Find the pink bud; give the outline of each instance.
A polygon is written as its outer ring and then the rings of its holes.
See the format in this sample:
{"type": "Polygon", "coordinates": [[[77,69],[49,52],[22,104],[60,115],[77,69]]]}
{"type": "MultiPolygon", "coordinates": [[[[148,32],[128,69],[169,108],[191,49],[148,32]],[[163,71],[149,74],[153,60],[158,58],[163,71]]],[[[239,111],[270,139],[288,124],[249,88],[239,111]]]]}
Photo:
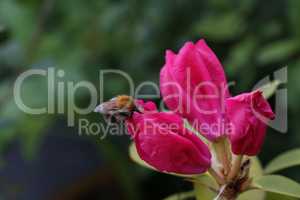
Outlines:
{"type": "Polygon", "coordinates": [[[169,109],[186,118],[190,123],[196,129],[208,139],[210,140],[214,140],[224,135],[225,132],[223,128],[224,120],[225,120],[223,116],[225,100],[224,99],[230,96],[227,87],[227,83],[223,68],[217,57],[202,39],[195,44],[188,42],[183,46],[177,55],[169,50],[166,53],[166,62],[160,73],[160,86],[163,99],[169,109]]]}
{"type": "Polygon", "coordinates": [[[141,100],[137,99],[139,100],[135,100],[135,104],[136,104],[138,110],[142,111],[143,113],[146,112],[157,112],[157,108],[155,103],[151,101],[143,102],[145,101],[141,100]]]}
{"type": "Polygon", "coordinates": [[[228,98],[226,101],[227,115],[230,120],[232,127],[232,131],[230,135],[232,150],[235,154],[252,156],[256,155],[260,152],[262,145],[264,141],[266,131],[267,123],[270,119],[274,119],[275,116],[269,104],[262,95],[262,92],[258,91],[256,91],[249,93],[244,93],[234,97],[228,98]]]}
{"type": "Polygon", "coordinates": [[[207,146],[195,135],[184,127],[183,120],[178,115],[171,113],[156,112],[142,113],[135,112],[132,117],[132,118],[127,121],[127,126],[131,135],[133,135],[134,140],[139,156],[150,165],[163,172],[170,172],[184,174],[199,174],[205,172],[210,166],[211,155],[207,146]]]}

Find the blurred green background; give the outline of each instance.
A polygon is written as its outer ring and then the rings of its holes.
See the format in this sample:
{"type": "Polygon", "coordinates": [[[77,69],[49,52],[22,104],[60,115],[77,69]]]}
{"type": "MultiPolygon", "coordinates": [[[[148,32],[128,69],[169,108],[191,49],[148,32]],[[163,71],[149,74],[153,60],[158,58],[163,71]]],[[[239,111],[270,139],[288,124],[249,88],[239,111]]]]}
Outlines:
{"type": "MultiPolygon", "coordinates": [[[[146,80],[158,83],[159,71],[164,63],[164,53],[167,48],[177,52],[184,42],[189,40],[196,41],[201,38],[205,38],[210,47],[214,50],[222,62],[229,80],[237,81],[231,93],[236,94],[243,91],[251,90],[256,82],[284,66],[288,66],[288,83],[281,86],[288,89],[288,134],[283,134],[270,129],[262,152],[259,156],[264,164],[281,152],[300,145],[299,122],[300,108],[298,104],[300,93],[300,0],[242,0],[189,0],[146,0],[142,1],[132,0],[119,1],[115,0],[0,0],[0,179],[0,200],[14,199],[23,200],[56,199],[60,200],[103,199],[145,200],[161,199],[169,194],[190,189],[191,185],[183,180],[143,169],[129,160],[127,149],[130,140],[125,136],[111,136],[102,141],[96,136],[78,136],[78,127],[67,127],[66,114],[28,115],[19,110],[15,104],[13,94],[13,85],[19,74],[29,69],[45,69],[52,67],[65,70],[65,76],[59,81],[91,81],[99,90],[99,69],[120,69],[131,75],[136,84],[146,80]]],[[[35,107],[47,105],[47,84],[43,78],[34,77],[27,80],[22,92],[27,105],[35,107]]],[[[104,99],[128,92],[128,86],[120,78],[112,76],[105,82],[104,99]]],[[[89,103],[90,97],[86,91],[80,90],[76,95],[76,104],[83,107],[89,103]]],[[[299,167],[281,172],[300,182],[299,167]]],[[[84,116],[76,116],[76,120],[83,117],[95,122],[102,120],[99,114],[92,113],[84,116]]],[[[152,91],[145,89],[145,93],[152,91]]]]}

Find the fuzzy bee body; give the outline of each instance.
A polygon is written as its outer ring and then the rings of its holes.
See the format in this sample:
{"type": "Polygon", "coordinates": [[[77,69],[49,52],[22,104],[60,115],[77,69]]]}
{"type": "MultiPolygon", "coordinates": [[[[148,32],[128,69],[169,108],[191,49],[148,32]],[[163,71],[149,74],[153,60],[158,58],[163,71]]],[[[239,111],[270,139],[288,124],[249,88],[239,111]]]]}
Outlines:
{"type": "Polygon", "coordinates": [[[132,97],[124,95],[120,95],[120,96],[115,97],[108,101],[103,103],[96,107],[95,112],[98,112],[104,115],[104,118],[111,123],[122,122],[127,118],[131,116],[134,111],[138,111],[137,107],[136,106],[132,97]]]}

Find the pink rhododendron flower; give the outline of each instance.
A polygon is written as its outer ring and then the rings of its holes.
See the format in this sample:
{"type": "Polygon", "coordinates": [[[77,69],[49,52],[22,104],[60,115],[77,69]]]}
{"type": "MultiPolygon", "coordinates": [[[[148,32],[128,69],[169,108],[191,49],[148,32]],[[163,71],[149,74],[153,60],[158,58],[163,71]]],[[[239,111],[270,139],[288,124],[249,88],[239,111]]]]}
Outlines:
{"type": "Polygon", "coordinates": [[[266,100],[265,100],[260,91],[256,91],[249,93],[244,93],[234,97],[228,98],[226,101],[227,115],[234,127],[233,131],[230,135],[232,150],[235,154],[253,156],[258,154],[261,149],[262,145],[264,141],[266,130],[267,125],[266,124],[267,120],[275,118],[275,116],[270,106],[266,100]]]}
{"type": "Polygon", "coordinates": [[[163,99],[168,108],[187,119],[196,129],[208,139],[212,141],[224,135],[226,132],[223,127],[226,120],[224,116],[224,107],[225,101],[224,99],[230,96],[227,87],[227,83],[223,68],[217,57],[207,45],[204,40],[200,40],[195,44],[188,42],[183,46],[177,55],[169,50],[166,53],[166,62],[160,73],[160,86],[163,99]],[[201,128],[202,124],[208,125],[205,127],[201,128]]]}
{"type": "Polygon", "coordinates": [[[262,96],[260,92],[239,95],[231,98],[228,90],[226,78],[221,64],[216,56],[213,52],[207,45],[203,39],[194,44],[188,41],[182,48],[177,55],[171,51],[166,51],[166,62],[160,73],[160,86],[163,99],[168,108],[185,118],[189,121],[191,125],[210,141],[214,142],[221,138],[227,136],[231,139],[233,152],[240,154],[254,155],[258,153],[264,140],[266,125],[262,118],[257,117],[257,112],[265,117],[264,120],[273,118],[274,115],[268,103],[262,96]],[[257,110],[256,115],[251,109],[257,110]]]}
{"type": "Polygon", "coordinates": [[[157,112],[157,107],[155,103],[151,101],[143,102],[145,101],[141,100],[137,99],[139,100],[135,100],[135,104],[138,108],[140,110],[144,113],[147,112],[157,112]]]}
{"type": "Polygon", "coordinates": [[[197,136],[184,127],[183,121],[181,117],[172,113],[155,112],[141,113],[135,112],[131,118],[127,120],[127,125],[129,131],[133,137],[139,156],[150,165],[163,172],[169,172],[185,174],[197,174],[202,173],[209,169],[211,164],[211,155],[206,144],[201,141],[197,136]]]}
{"type": "Polygon", "coordinates": [[[183,174],[200,174],[208,171],[219,185],[217,199],[236,199],[240,193],[252,188],[252,179],[249,174],[251,165],[250,158],[246,158],[242,155],[255,156],[260,152],[265,137],[268,120],[274,119],[275,116],[269,104],[260,91],[245,93],[232,97],[229,92],[223,67],[214,53],[206,44],[204,40],[200,40],[195,44],[191,42],[186,42],[177,55],[171,51],[166,51],[166,62],[160,73],[160,87],[164,102],[172,112],[159,112],[155,104],[149,101],[137,100],[130,96],[120,95],[100,105],[94,110],[103,114],[108,119],[115,119],[114,122],[125,123],[128,132],[134,141],[138,155],[144,161],[158,170],[164,172],[183,174]],[[184,126],[184,117],[188,120],[191,126],[198,131],[210,141],[210,148],[196,135],[184,126]],[[212,160],[211,151],[214,156],[212,160]]]}

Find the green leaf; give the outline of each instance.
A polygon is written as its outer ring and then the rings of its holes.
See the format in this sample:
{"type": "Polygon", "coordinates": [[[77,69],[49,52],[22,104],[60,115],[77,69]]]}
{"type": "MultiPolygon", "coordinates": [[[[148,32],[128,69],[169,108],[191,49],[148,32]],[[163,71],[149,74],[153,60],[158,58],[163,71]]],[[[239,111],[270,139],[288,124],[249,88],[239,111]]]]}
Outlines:
{"type": "Polygon", "coordinates": [[[287,196],[279,194],[273,193],[268,192],[266,196],[266,200],[297,200],[298,198],[287,196]]]}
{"type": "Polygon", "coordinates": [[[28,40],[28,39],[32,33],[32,30],[34,30],[35,22],[34,24],[35,17],[33,9],[23,9],[23,5],[15,1],[0,1],[0,14],[1,22],[3,22],[12,28],[15,37],[24,41],[28,40]],[[25,26],[27,30],[24,29],[25,26]]]}
{"type": "Polygon", "coordinates": [[[264,200],[265,198],[265,192],[260,190],[250,190],[248,191],[247,191],[243,193],[240,196],[239,194],[238,200],[248,200],[252,199],[257,200],[264,200]]]}
{"type": "Polygon", "coordinates": [[[247,37],[242,41],[235,45],[229,53],[229,54],[225,63],[226,68],[226,72],[230,74],[235,74],[239,71],[245,69],[247,66],[251,61],[253,53],[254,52],[256,47],[257,47],[258,41],[256,38],[252,37],[247,37]]]}
{"type": "Polygon", "coordinates": [[[258,158],[256,157],[252,157],[250,158],[251,160],[250,177],[259,177],[263,175],[263,169],[261,164],[258,158]]]}
{"type": "Polygon", "coordinates": [[[203,17],[201,21],[196,24],[194,30],[195,34],[199,34],[206,38],[207,38],[214,41],[224,41],[234,39],[240,35],[245,29],[243,18],[237,13],[231,12],[233,13],[227,13],[219,15],[209,15],[205,17],[203,17]]]}
{"type": "Polygon", "coordinates": [[[259,189],[270,192],[281,194],[287,196],[295,197],[300,198],[300,184],[286,177],[277,175],[266,175],[268,176],[263,176],[257,179],[254,179],[253,186],[259,189]]]}
{"type": "Polygon", "coordinates": [[[290,40],[285,40],[283,41],[275,42],[268,45],[264,47],[263,48],[259,54],[258,57],[258,61],[262,64],[268,64],[276,62],[281,61],[290,57],[291,56],[299,49],[300,45],[298,41],[290,40]]]}
{"type": "Polygon", "coordinates": [[[287,2],[288,10],[287,14],[289,19],[290,29],[294,32],[298,39],[299,39],[300,31],[299,23],[300,17],[300,11],[299,13],[300,6],[300,1],[298,0],[288,0],[287,2]]]}
{"type": "Polygon", "coordinates": [[[217,195],[218,194],[209,188],[214,188],[215,190],[218,186],[214,179],[208,174],[204,174],[204,175],[197,177],[197,178],[194,183],[194,188],[197,200],[209,200],[214,199],[217,195]]]}
{"type": "Polygon", "coordinates": [[[268,40],[270,38],[275,38],[279,36],[283,31],[283,24],[282,24],[276,20],[272,20],[271,22],[270,20],[268,24],[264,24],[264,26],[265,28],[260,30],[261,34],[260,32],[261,36],[260,39],[262,39],[264,38],[268,40]]]}
{"type": "Polygon", "coordinates": [[[295,166],[300,165],[300,148],[298,149],[296,149],[288,151],[280,155],[274,159],[267,165],[265,169],[265,173],[273,173],[280,170],[291,167],[295,166]]]}
{"type": "Polygon", "coordinates": [[[183,200],[189,198],[196,196],[195,195],[194,191],[189,191],[191,192],[185,192],[174,194],[162,200],[183,200]]]}
{"type": "Polygon", "coordinates": [[[276,91],[278,87],[281,83],[279,80],[275,80],[271,82],[264,85],[257,89],[263,92],[263,96],[267,99],[271,97],[276,91]]]}
{"type": "Polygon", "coordinates": [[[17,123],[16,128],[18,133],[20,133],[19,137],[22,139],[22,152],[25,158],[30,159],[34,159],[35,156],[37,156],[38,150],[41,144],[43,136],[43,133],[45,133],[45,130],[51,122],[52,120],[51,116],[47,115],[40,115],[36,116],[32,115],[26,115],[17,123]]]}

